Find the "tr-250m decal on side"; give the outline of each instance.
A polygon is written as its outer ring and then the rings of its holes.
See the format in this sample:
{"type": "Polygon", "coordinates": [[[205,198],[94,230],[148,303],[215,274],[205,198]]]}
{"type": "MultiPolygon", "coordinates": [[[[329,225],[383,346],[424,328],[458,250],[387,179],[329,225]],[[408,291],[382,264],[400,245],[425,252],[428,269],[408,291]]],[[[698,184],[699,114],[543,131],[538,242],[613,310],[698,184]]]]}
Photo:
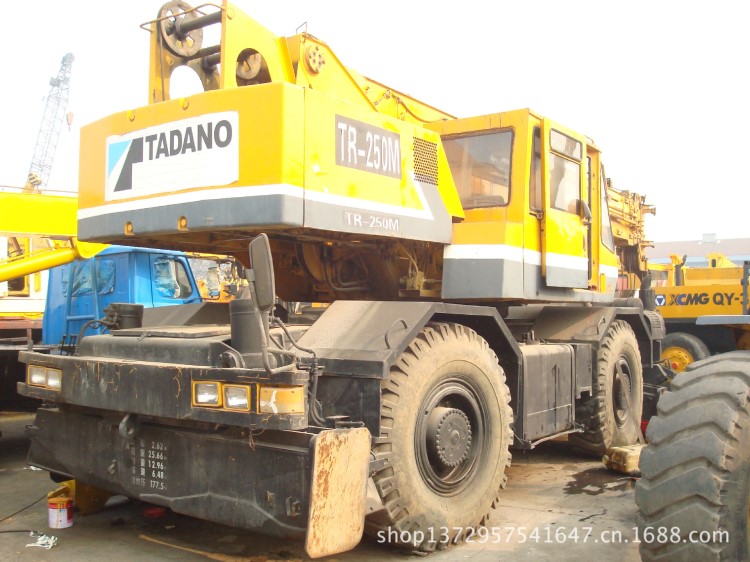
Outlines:
{"type": "Polygon", "coordinates": [[[336,164],[364,171],[372,172],[399,179],[401,178],[401,154],[400,135],[372,125],[336,115],[336,164]]]}
{"type": "Polygon", "coordinates": [[[200,116],[144,129],[124,135],[108,137],[106,143],[106,201],[168,192],[189,188],[227,185],[238,180],[239,171],[239,136],[237,112],[224,112],[200,116]]]}

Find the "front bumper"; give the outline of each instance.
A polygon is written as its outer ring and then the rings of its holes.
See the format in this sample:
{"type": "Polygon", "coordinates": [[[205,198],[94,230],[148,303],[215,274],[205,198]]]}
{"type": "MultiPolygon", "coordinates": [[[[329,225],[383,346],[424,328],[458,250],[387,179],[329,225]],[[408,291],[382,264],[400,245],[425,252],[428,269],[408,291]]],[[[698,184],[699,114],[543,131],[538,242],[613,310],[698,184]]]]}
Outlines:
{"type": "Polygon", "coordinates": [[[270,414],[261,412],[260,388],[277,386],[281,388],[298,387],[302,396],[306,396],[309,377],[306,371],[292,371],[279,373],[270,377],[262,370],[252,369],[221,368],[121,359],[122,358],[48,355],[30,352],[21,352],[18,359],[26,364],[59,369],[62,373],[60,389],[54,390],[21,382],[17,386],[19,394],[57,404],[68,404],[126,414],[134,414],[174,420],[191,420],[242,427],[273,430],[299,430],[307,427],[307,412],[270,414]],[[250,386],[249,411],[240,412],[217,408],[195,407],[192,402],[192,384],[197,381],[211,381],[250,386]]]}
{"type": "Polygon", "coordinates": [[[31,444],[28,463],[77,480],[85,484],[169,508],[176,512],[215,522],[276,536],[299,539],[306,537],[306,549],[311,558],[350,550],[360,541],[364,527],[365,494],[369,463],[370,433],[364,428],[327,430],[317,433],[266,431],[256,436],[248,429],[234,428],[212,431],[204,424],[185,424],[179,427],[162,425],[130,415],[123,417],[91,411],[64,411],[58,408],[39,408],[34,424],[29,429],[31,444]]]}

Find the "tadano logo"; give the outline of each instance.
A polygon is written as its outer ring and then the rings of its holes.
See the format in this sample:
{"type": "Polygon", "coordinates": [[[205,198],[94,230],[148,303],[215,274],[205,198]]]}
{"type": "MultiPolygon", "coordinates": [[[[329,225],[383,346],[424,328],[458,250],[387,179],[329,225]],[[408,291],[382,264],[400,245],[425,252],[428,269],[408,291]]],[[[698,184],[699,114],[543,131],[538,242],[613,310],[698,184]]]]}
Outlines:
{"type": "Polygon", "coordinates": [[[239,172],[238,139],[238,120],[236,112],[223,112],[179,121],[156,127],[152,127],[122,136],[108,138],[106,150],[106,200],[172,191],[183,188],[225,185],[237,180],[239,172]]]}
{"type": "Polygon", "coordinates": [[[136,139],[113,143],[108,146],[107,163],[108,166],[107,173],[108,178],[111,178],[115,169],[119,172],[116,177],[114,192],[123,191],[132,189],[132,168],[134,164],[143,162],[143,138],[136,139]]]}

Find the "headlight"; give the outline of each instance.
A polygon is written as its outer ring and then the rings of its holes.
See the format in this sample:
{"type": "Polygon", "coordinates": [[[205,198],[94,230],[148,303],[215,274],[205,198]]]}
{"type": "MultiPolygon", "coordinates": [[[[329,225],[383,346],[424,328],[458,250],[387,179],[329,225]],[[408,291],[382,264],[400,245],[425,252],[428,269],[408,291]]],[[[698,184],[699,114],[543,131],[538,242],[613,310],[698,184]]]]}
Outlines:
{"type": "Polygon", "coordinates": [[[29,365],[27,371],[27,380],[28,384],[35,386],[45,386],[46,380],[45,368],[41,366],[29,365]]]}
{"type": "Polygon", "coordinates": [[[62,370],[35,365],[29,365],[27,368],[27,383],[32,386],[43,387],[52,390],[59,391],[61,388],[62,374],[62,370]]]}
{"type": "Polygon", "coordinates": [[[229,384],[223,386],[223,396],[225,409],[249,411],[249,404],[250,388],[246,386],[227,385],[229,384]]]}
{"type": "Polygon", "coordinates": [[[217,407],[221,406],[220,382],[197,382],[193,381],[193,405],[200,406],[210,406],[217,407]]]}
{"type": "Polygon", "coordinates": [[[48,368],[46,371],[46,386],[53,390],[59,390],[61,387],[62,371],[57,369],[52,369],[48,368]]]}

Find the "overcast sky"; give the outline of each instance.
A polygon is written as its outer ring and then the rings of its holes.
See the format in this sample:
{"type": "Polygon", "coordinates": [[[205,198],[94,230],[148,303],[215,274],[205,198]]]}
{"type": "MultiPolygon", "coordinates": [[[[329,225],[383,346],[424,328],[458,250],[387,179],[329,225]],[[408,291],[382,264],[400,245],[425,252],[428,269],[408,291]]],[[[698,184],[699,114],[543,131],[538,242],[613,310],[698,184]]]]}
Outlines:
{"type": "MultiPolygon", "coordinates": [[[[657,207],[657,216],[647,221],[647,235],[655,241],[698,240],[706,232],[722,238],[748,237],[749,182],[743,164],[750,161],[750,80],[747,69],[750,45],[745,2],[720,0],[710,2],[570,0],[428,2],[419,0],[381,0],[375,2],[288,0],[237,0],[234,4],[278,35],[290,36],[306,21],[308,31],[329,44],[343,63],[368,76],[460,117],[528,107],[592,138],[603,151],[606,170],[616,187],[642,193],[657,207]]],[[[62,131],[48,188],[52,190],[77,190],[79,126],[115,112],[147,103],[148,35],[138,25],[155,17],[162,1],[28,0],[4,4],[4,28],[0,39],[4,67],[0,97],[0,185],[22,186],[27,176],[51,78],[56,75],[65,52],[74,53],[69,110],[75,114],[73,126],[62,131]]]]}

